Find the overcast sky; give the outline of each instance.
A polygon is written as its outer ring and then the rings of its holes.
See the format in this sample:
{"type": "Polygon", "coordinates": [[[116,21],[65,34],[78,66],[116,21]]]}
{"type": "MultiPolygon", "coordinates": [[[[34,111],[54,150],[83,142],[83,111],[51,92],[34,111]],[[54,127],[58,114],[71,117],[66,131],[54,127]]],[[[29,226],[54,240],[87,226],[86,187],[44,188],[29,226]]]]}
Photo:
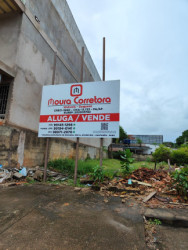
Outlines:
{"type": "Polygon", "coordinates": [[[115,0],[67,0],[77,24],[89,51],[98,70],[101,76],[102,68],[102,38],[106,36],[106,80],[113,80],[120,79],[121,83],[120,119],[120,123],[128,134],[160,134],[164,135],[164,141],[174,141],[184,130],[188,129],[188,33],[187,29],[188,21],[188,0],[115,0]]]}

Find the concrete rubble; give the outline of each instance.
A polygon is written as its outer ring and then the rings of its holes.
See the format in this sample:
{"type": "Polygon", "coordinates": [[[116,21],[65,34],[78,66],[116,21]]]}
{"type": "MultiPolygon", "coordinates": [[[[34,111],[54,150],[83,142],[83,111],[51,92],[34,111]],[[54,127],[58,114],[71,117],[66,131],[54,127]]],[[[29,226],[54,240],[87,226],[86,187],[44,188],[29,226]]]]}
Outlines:
{"type": "MultiPolygon", "coordinates": [[[[10,167],[5,168],[1,167],[0,170],[0,184],[8,184],[12,185],[14,183],[19,183],[35,181],[39,181],[39,182],[43,181],[43,175],[44,169],[43,167],[36,166],[36,167],[27,169],[24,167],[17,169],[19,168],[8,168],[10,167]]],[[[67,176],[64,175],[58,172],[47,170],[47,180],[52,181],[63,181],[67,179],[67,176]]]]}
{"type": "MultiPolygon", "coordinates": [[[[92,190],[99,190],[101,195],[105,197],[116,196],[121,198],[123,203],[131,198],[134,198],[144,205],[145,207],[154,208],[161,207],[163,208],[184,207],[188,206],[187,201],[182,199],[178,194],[175,188],[174,189],[173,181],[168,171],[161,169],[155,171],[151,169],[145,168],[135,170],[132,174],[124,178],[120,177],[115,177],[114,179],[110,180],[107,178],[100,184],[94,182],[92,185],[92,190]]],[[[89,176],[86,176],[85,181],[82,177],[80,182],[86,184],[89,176]]],[[[87,183],[91,183],[91,181],[87,183]]]]}

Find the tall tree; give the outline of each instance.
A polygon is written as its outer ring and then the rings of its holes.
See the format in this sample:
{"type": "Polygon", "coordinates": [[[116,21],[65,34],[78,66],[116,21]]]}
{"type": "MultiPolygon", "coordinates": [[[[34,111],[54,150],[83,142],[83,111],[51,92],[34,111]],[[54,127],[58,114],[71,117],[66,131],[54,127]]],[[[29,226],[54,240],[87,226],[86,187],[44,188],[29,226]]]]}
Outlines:
{"type": "Polygon", "coordinates": [[[182,133],[183,134],[176,139],[176,144],[179,146],[187,142],[188,142],[188,130],[186,130],[182,133]]]}
{"type": "Polygon", "coordinates": [[[119,135],[119,141],[123,141],[121,140],[128,138],[127,134],[121,125],[119,128],[119,133],[120,137],[119,135]]]}
{"type": "Polygon", "coordinates": [[[126,132],[125,131],[122,126],[119,126],[119,138],[115,139],[117,138],[113,138],[112,142],[113,140],[113,143],[117,143],[121,141],[124,141],[122,140],[128,138],[128,136],[126,132]]]}

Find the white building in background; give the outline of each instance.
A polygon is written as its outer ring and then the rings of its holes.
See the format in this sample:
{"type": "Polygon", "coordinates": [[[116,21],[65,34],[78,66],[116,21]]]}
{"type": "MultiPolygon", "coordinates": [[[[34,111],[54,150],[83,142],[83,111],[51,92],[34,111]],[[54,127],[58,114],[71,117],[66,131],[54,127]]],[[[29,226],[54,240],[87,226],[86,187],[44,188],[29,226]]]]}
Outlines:
{"type": "Polygon", "coordinates": [[[159,146],[159,145],[163,143],[163,135],[128,135],[128,139],[123,140],[123,144],[128,145],[129,145],[130,149],[134,152],[134,151],[139,153],[140,154],[149,155],[153,153],[159,146]]]}
{"type": "Polygon", "coordinates": [[[143,144],[162,144],[163,142],[163,135],[128,135],[128,136],[130,140],[130,144],[136,144],[138,143],[138,139],[142,141],[143,144]]]}
{"type": "Polygon", "coordinates": [[[145,144],[143,145],[149,148],[146,148],[143,152],[143,154],[145,154],[149,155],[153,153],[159,146],[159,145],[145,144]]]}

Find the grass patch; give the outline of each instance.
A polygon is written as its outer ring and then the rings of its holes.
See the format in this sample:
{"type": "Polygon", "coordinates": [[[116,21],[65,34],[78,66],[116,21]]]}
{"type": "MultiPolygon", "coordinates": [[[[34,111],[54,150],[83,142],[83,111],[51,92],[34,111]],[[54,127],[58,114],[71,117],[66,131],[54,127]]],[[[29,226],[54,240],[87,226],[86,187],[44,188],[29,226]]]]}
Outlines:
{"type": "MultiPolygon", "coordinates": [[[[63,183],[69,186],[75,186],[74,183],[74,179],[71,178],[69,179],[63,183]]],[[[79,177],[77,180],[76,187],[86,187],[86,185],[82,184],[80,184],[80,182],[79,177]]]]}
{"type": "MultiPolygon", "coordinates": [[[[113,178],[114,175],[120,175],[121,171],[121,165],[120,160],[114,159],[103,159],[103,162],[104,174],[106,177],[113,178]]],[[[90,159],[86,161],[90,164],[92,164],[93,167],[99,166],[100,165],[100,161],[95,159],[96,160],[92,160],[90,159]]]]}
{"type": "MultiPolygon", "coordinates": [[[[61,172],[66,173],[69,175],[73,175],[74,173],[75,161],[72,159],[71,159],[65,158],[67,159],[57,159],[49,161],[48,166],[49,168],[58,170],[61,172]]],[[[104,173],[107,177],[111,178],[115,175],[119,175],[121,172],[121,165],[120,160],[112,159],[104,159],[103,162],[104,173]]],[[[84,161],[80,160],[78,162],[78,175],[80,175],[81,176],[89,173],[93,173],[96,166],[100,164],[100,161],[96,159],[88,159],[84,161]]]]}
{"type": "MultiPolygon", "coordinates": [[[[63,173],[67,173],[68,175],[73,176],[74,174],[75,161],[72,159],[64,158],[66,159],[57,159],[49,161],[48,166],[49,168],[58,170],[63,173]]],[[[112,178],[115,176],[121,176],[122,174],[121,164],[121,160],[117,159],[103,159],[103,163],[104,175],[107,177],[112,178]]],[[[84,161],[80,160],[78,162],[78,176],[82,176],[89,173],[93,173],[96,166],[100,165],[100,161],[96,159],[88,159],[84,161]]],[[[131,172],[139,168],[145,167],[147,168],[154,169],[154,163],[152,162],[146,161],[143,161],[139,162],[135,162],[131,164],[130,165],[131,172]]],[[[158,169],[161,166],[168,168],[168,165],[165,163],[159,163],[157,166],[158,169]]]]}
{"type": "Polygon", "coordinates": [[[145,167],[145,168],[154,169],[154,163],[152,162],[142,161],[138,161],[140,162],[135,162],[132,164],[131,165],[131,169],[132,167],[133,171],[137,169],[145,167]]]}
{"type": "Polygon", "coordinates": [[[112,178],[115,176],[120,176],[121,174],[121,165],[120,160],[114,159],[104,159],[103,162],[104,172],[105,176],[111,179],[112,178]]]}
{"type": "MultiPolygon", "coordinates": [[[[154,169],[155,164],[154,162],[142,161],[138,161],[140,162],[135,162],[132,164],[131,165],[131,166],[133,170],[133,171],[137,169],[145,167],[145,168],[154,169]]],[[[159,169],[161,167],[165,169],[166,171],[168,168],[168,164],[164,162],[161,162],[157,164],[157,169],[159,169]]]]}
{"type": "Polygon", "coordinates": [[[32,184],[36,183],[36,179],[35,181],[34,179],[30,177],[26,177],[27,184],[32,184]]]}
{"type": "MultiPolygon", "coordinates": [[[[59,172],[68,173],[66,174],[72,175],[74,174],[75,162],[73,159],[64,158],[66,159],[60,159],[50,160],[48,164],[48,167],[54,169],[61,171],[59,172]]],[[[92,173],[95,166],[95,162],[89,161],[86,160],[86,161],[79,160],[78,163],[78,175],[83,175],[88,173],[92,173]]]]}

